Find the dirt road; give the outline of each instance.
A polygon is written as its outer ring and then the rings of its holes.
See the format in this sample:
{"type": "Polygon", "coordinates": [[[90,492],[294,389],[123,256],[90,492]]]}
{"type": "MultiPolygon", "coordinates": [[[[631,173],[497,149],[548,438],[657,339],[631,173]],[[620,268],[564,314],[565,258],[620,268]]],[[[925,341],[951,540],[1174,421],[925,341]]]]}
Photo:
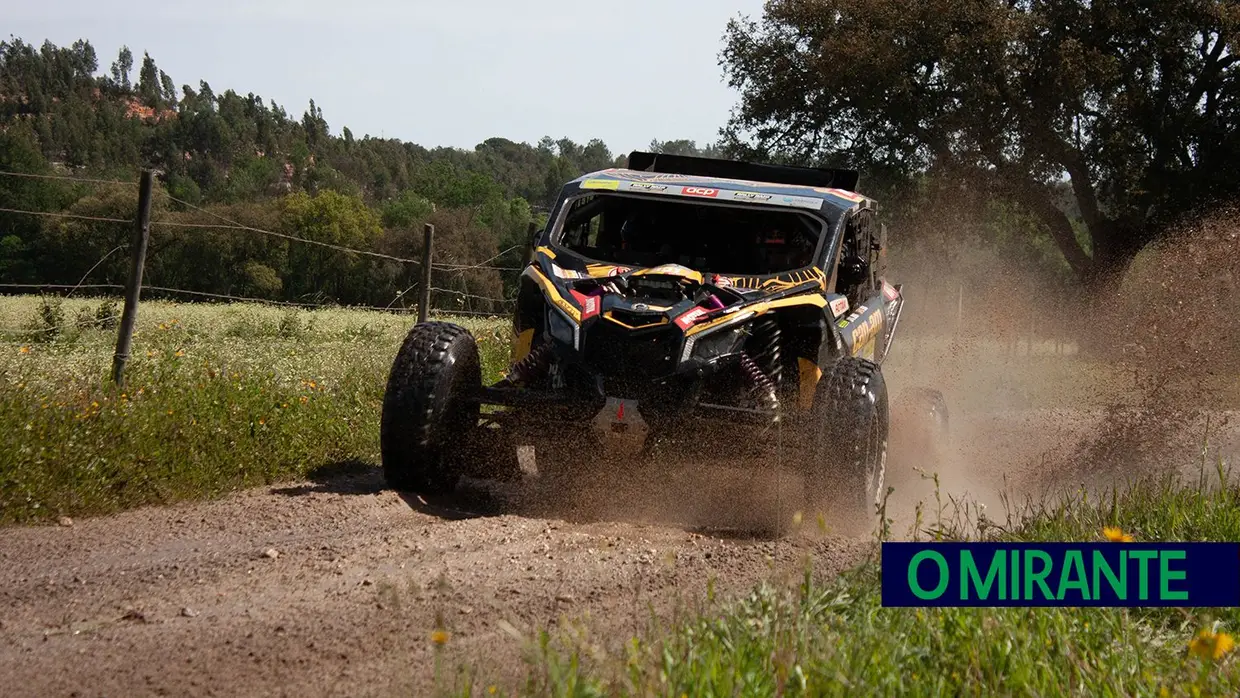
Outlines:
{"type": "MultiPolygon", "coordinates": [[[[709,468],[660,474],[599,472],[587,488],[549,491],[518,499],[494,491],[507,514],[469,513],[471,498],[457,499],[451,511],[385,490],[376,467],[356,465],[319,473],[312,482],[258,489],[213,502],[142,510],[63,525],[6,529],[0,539],[0,683],[6,696],[208,695],[428,695],[437,682],[450,685],[460,663],[476,667],[480,684],[520,682],[524,645],[508,628],[530,639],[533,629],[580,621],[593,629],[594,640],[615,646],[643,628],[652,610],[664,618],[702,602],[709,584],[721,601],[774,577],[801,575],[807,557],[820,577],[834,574],[874,549],[871,540],[804,533],[769,542],[738,532],[785,508],[799,484],[715,459],[709,468]],[[449,636],[439,654],[430,638],[440,620],[449,636]]],[[[1048,469],[1048,463],[1070,461],[1071,445],[1108,422],[1107,414],[1020,411],[954,418],[953,437],[958,446],[938,469],[943,496],[974,496],[995,509],[995,493],[1005,486],[1071,485],[1072,474],[1048,469]],[[1046,459],[1054,446],[1061,446],[1057,462],[1046,459]]],[[[933,485],[908,474],[913,463],[899,461],[922,450],[895,442],[892,467],[894,535],[905,534],[916,502],[935,503],[933,485]]],[[[1217,452],[1230,460],[1240,454],[1240,438],[1233,437],[1217,452]]]]}
{"type": "Polygon", "coordinates": [[[252,491],[210,503],[141,510],[62,526],[6,529],[0,548],[0,679],[5,695],[427,695],[435,682],[436,664],[431,635],[439,615],[449,635],[440,664],[448,682],[458,662],[469,662],[484,672],[481,681],[520,679],[522,644],[503,630],[505,622],[524,633],[568,619],[589,619],[602,638],[621,642],[644,624],[651,608],[665,614],[702,598],[711,579],[720,595],[742,591],[782,570],[798,572],[806,555],[827,575],[856,560],[868,546],[864,540],[802,538],[771,542],[689,532],[682,526],[595,521],[579,506],[566,506],[569,517],[543,518],[515,515],[462,517],[382,489],[377,471],[356,468],[308,483],[252,491]]]}

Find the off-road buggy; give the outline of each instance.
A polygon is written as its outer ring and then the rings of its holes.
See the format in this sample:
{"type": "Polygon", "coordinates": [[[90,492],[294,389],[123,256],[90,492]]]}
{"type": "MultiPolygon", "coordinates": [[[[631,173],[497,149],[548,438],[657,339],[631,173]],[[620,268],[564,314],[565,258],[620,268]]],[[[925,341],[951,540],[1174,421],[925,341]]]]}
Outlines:
{"type": "MultiPolygon", "coordinates": [[[[510,369],[502,380],[483,387],[476,339],[463,327],[445,322],[422,322],[411,329],[392,367],[382,413],[382,463],[388,484],[397,489],[433,494],[452,489],[460,477],[503,478],[518,474],[517,446],[560,447],[584,466],[603,455],[628,459],[662,448],[687,449],[705,457],[778,443],[805,480],[814,499],[855,518],[872,514],[884,494],[889,418],[888,390],[880,368],[889,351],[904,302],[900,287],[885,280],[886,234],[874,201],[856,192],[858,172],[633,152],[626,167],[587,174],[565,185],[544,228],[531,235],[528,264],[520,276],[510,369]]],[[[940,400],[931,407],[945,418],[940,400]]]]}

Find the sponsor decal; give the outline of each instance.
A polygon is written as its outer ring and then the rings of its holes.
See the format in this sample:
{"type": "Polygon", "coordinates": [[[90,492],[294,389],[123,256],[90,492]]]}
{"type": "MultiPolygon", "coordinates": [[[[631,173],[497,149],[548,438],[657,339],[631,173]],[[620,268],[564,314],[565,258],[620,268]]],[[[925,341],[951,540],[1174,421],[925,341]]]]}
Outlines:
{"type": "Polygon", "coordinates": [[[656,192],[660,192],[665,191],[668,187],[665,185],[657,184],[646,182],[629,182],[627,188],[630,190],[634,190],[656,192]]]}
{"type": "Polygon", "coordinates": [[[691,326],[710,312],[703,307],[695,307],[677,318],[674,323],[683,330],[687,330],[691,326]]]}
{"type": "Polygon", "coordinates": [[[696,187],[682,187],[680,192],[684,195],[711,198],[716,198],[719,193],[719,189],[714,188],[696,187]]]}
{"type": "Polygon", "coordinates": [[[597,179],[590,179],[582,182],[581,187],[583,189],[618,190],[620,182],[615,180],[597,179]]]}
{"type": "Polygon", "coordinates": [[[662,274],[668,275],[689,276],[696,274],[694,271],[683,266],[675,264],[665,264],[650,269],[645,273],[653,275],[662,274]]]}
{"type": "Polygon", "coordinates": [[[728,277],[716,274],[712,280],[712,284],[721,288],[729,288],[734,285],[732,279],[728,277]]]}
{"type": "Polygon", "coordinates": [[[649,306],[644,303],[636,303],[631,306],[634,311],[645,311],[649,310],[649,306]]]}
{"type": "Polygon", "coordinates": [[[739,191],[732,192],[732,199],[742,200],[763,201],[768,201],[773,197],[770,195],[751,192],[739,191]]]}
{"type": "Polygon", "coordinates": [[[816,188],[815,190],[841,198],[856,203],[864,201],[865,197],[846,190],[833,188],[816,188]]]}
{"type": "Polygon", "coordinates": [[[877,331],[882,325],[882,313],[875,313],[855,327],[852,334],[854,350],[864,346],[876,335],[877,331]]]}
{"type": "Polygon", "coordinates": [[[895,288],[885,281],[883,283],[883,296],[889,301],[895,301],[899,295],[895,288]]]}
{"type": "Polygon", "coordinates": [[[557,277],[565,279],[579,279],[586,278],[583,273],[575,270],[565,269],[554,263],[552,263],[552,268],[553,272],[557,277]]]}
{"type": "Polygon", "coordinates": [[[576,291],[571,291],[574,297],[582,307],[581,316],[581,321],[583,322],[599,313],[601,306],[601,299],[596,296],[587,296],[576,291]]]}
{"type": "Polygon", "coordinates": [[[831,300],[830,305],[833,315],[837,317],[841,316],[848,311],[849,303],[847,298],[839,298],[831,300]]]}

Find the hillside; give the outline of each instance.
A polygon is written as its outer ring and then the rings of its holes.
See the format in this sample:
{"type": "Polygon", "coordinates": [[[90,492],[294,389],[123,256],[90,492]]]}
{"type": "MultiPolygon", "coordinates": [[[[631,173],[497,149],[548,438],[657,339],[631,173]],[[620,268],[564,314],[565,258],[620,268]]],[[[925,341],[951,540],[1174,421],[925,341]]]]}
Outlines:
{"type": "MultiPolygon", "coordinates": [[[[135,55],[125,46],[103,75],[95,48],[85,39],[65,48],[46,43],[39,48],[18,39],[0,43],[0,172],[61,176],[74,180],[1,176],[0,255],[0,284],[77,284],[89,272],[89,284],[123,284],[127,265],[118,255],[92,267],[128,238],[128,226],[100,219],[132,220],[135,211],[137,170],[148,166],[159,172],[154,220],[170,225],[156,225],[148,268],[150,285],[275,300],[386,306],[416,282],[417,265],[314,249],[247,231],[195,227],[191,224],[234,224],[371,251],[403,259],[420,259],[420,230],[425,221],[436,224],[439,261],[463,267],[485,261],[490,268],[455,274],[435,284],[456,291],[435,300],[459,310],[496,311],[503,304],[486,300],[504,298],[504,271],[520,261],[518,246],[529,223],[551,203],[565,180],[624,161],[602,142],[544,138],[535,145],[491,137],[472,150],[427,147],[393,139],[357,137],[345,126],[334,134],[313,99],[300,119],[259,95],[177,83],[145,53],[135,73],[135,55]],[[58,212],[95,219],[40,216],[12,211],[58,212]]],[[[671,152],[699,152],[691,141],[653,142],[650,147],[671,152]]]]}

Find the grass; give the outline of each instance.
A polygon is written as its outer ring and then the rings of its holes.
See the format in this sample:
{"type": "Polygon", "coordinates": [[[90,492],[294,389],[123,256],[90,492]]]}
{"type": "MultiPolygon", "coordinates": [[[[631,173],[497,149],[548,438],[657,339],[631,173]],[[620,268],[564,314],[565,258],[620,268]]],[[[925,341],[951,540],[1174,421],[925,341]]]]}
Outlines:
{"type": "MultiPolygon", "coordinates": [[[[586,696],[786,696],[820,695],[1217,696],[1240,694],[1240,666],[1229,647],[1240,624],[1240,609],[1028,609],[1014,608],[910,609],[881,607],[880,561],[870,558],[851,572],[829,581],[816,581],[810,567],[797,585],[764,584],[746,597],[667,628],[653,620],[646,635],[630,639],[622,650],[603,651],[598,637],[543,634],[531,641],[528,680],[515,695],[586,696]]],[[[964,524],[990,541],[1093,541],[1104,539],[1103,529],[1119,525],[1137,541],[1240,541],[1240,488],[1164,479],[1143,481],[1100,498],[1068,497],[1054,504],[1011,514],[1006,525],[963,519],[971,515],[957,509],[950,519],[935,522],[930,535],[963,540],[964,524]]],[[[469,695],[471,686],[448,692],[469,695]]]]}
{"type": "MultiPolygon", "coordinates": [[[[393,357],[414,319],[406,315],[350,310],[290,310],[250,304],[211,305],[145,302],[140,307],[125,386],[119,390],[109,380],[116,338],[115,321],[106,319],[120,311],[106,301],[71,299],[59,305],[31,297],[0,297],[0,428],[6,436],[0,443],[0,523],[31,522],[63,516],[102,514],[142,505],[214,496],[240,488],[294,478],[320,465],[352,460],[378,461],[378,423],[385,380],[393,357]]],[[[503,321],[454,318],[478,337],[487,378],[496,378],[506,362],[508,344],[503,321]]]]}
{"type": "MultiPolygon", "coordinates": [[[[216,495],[247,486],[296,477],[320,465],[346,460],[377,460],[380,402],[389,364],[413,319],[408,316],[353,310],[292,311],[261,306],[143,303],[124,389],[109,384],[117,307],[98,300],[71,300],[59,305],[30,297],[0,297],[0,487],[0,523],[27,522],[216,495]]],[[[1234,695],[1240,692],[1240,671],[1232,654],[1202,659],[1188,649],[1199,631],[1235,633],[1240,617],[1236,609],[1193,611],[1173,609],[884,609],[880,605],[879,562],[871,558],[843,577],[819,580],[810,567],[797,583],[768,583],[741,600],[715,603],[668,627],[653,618],[649,631],[616,650],[601,650],[612,638],[543,634],[530,641],[529,679],[517,694],[569,696],[878,695],[1234,695]]],[[[1100,498],[1074,497],[1023,509],[1001,524],[961,509],[923,529],[950,539],[970,535],[1000,540],[1096,540],[1106,527],[1119,526],[1138,540],[1240,540],[1240,492],[1220,468],[1210,481],[1147,480],[1100,498]]],[[[498,376],[508,353],[505,321],[461,319],[479,339],[488,380],[498,376]]],[[[1040,371],[1009,389],[1021,405],[1052,404],[1062,396],[1040,371]]],[[[1082,365],[1058,366],[1067,383],[1082,365]]],[[[911,363],[926,363],[928,347],[920,346],[911,363]]],[[[465,695],[486,688],[465,685],[465,695]]]]}

